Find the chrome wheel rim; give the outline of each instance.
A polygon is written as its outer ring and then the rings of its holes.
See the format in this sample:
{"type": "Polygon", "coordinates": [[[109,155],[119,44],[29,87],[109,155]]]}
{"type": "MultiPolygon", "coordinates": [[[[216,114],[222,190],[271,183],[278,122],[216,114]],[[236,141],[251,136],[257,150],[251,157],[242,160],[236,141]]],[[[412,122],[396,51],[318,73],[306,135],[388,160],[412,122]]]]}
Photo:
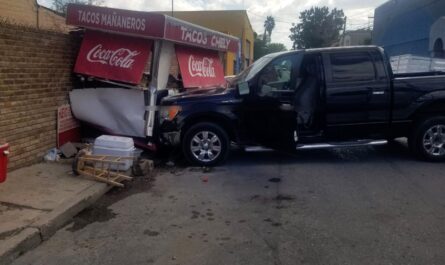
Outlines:
{"type": "Polygon", "coordinates": [[[221,140],[215,133],[208,131],[200,131],[193,136],[190,144],[190,148],[193,155],[196,159],[202,162],[207,162],[205,163],[211,162],[218,158],[221,152],[222,148],[221,140]]]}
{"type": "Polygon", "coordinates": [[[445,154],[445,125],[435,125],[427,130],[423,138],[423,145],[424,149],[429,155],[436,156],[441,156],[445,154]]]}

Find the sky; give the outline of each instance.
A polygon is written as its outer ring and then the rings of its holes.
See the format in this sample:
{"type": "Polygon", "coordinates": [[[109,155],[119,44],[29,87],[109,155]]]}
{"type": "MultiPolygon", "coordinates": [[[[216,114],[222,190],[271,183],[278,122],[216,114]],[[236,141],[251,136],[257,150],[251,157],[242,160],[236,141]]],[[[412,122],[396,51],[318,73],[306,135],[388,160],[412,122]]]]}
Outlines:
{"type": "MultiPolygon", "coordinates": [[[[283,43],[288,49],[292,47],[292,43],[288,37],[293,23],[298,23],[299,12],[314,6],[327,6],[331,8],[343,9],[347,18],[347,29],[354,29],[366,27],[372,24],[372,17],[376,7],[388,0],[174,0],[174,10],[182,11],[195,10],[233,10],[246,9],[253,28],[258,34],[262,34],[264,31],[263,23],[267,16],[274,16],[276,25],[272,33],[272,42],[283,43]]],[[[166,0],[102,0],[104,6],[110,7],[144,11],[160,11],[171,10],[172,1],[166,0]]],[[[49,7],[51,7],[52,0],[38,0],[39,4],[49,7]]]]}

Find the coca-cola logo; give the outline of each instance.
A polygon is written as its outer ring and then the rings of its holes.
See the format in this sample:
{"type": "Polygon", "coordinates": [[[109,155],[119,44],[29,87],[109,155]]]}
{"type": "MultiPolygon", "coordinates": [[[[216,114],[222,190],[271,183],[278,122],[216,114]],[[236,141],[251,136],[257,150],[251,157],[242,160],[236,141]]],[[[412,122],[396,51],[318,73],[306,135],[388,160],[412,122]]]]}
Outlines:
{"type": "Polygon", "coordinates": [[[202,57],[202,59],[195,59],[193,55],[190,55],[188,61],[188,68],[190,76],[193,77],[199,76],[200,77],[209,77],[213,78],[216,77],[215,73],[215,69],[213,65],[213,59],[211,58],[206,57],[202,57]]]}
{"type": "Polygon", "coordinates": [[[104,49],[102,44],[98,44],[89,51],[87,55],[87,60],[92,63],[99,63],[115,67],[119,67],[121,68],[128,69],[132,67],[135,61],[135,57],[141,53],[138,51],[134,51],[124,48],[119,48],[115,50],[109,49],[104,49]]]}

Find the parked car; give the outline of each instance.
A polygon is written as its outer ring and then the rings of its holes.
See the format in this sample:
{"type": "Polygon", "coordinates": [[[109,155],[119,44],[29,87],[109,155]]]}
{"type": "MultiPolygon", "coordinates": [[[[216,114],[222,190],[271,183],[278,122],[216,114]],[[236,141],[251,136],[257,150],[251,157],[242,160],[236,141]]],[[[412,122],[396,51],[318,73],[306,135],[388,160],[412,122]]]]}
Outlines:
{"type": "Polygon", "coordinates": [[[372,46],[298,50],[271,54],[259,59],[249,67],[231,80],[230,88],[219,88],[187,91],[178,95],[162,97],[158,128],[159,141],[164,145],[181,146],[185,156],[191,163],[205,166],[217,164],[227,159],[232,141],[242,146],[259,145],[289,151],[301,149],[383,144],[386,140],[401,137],[408,137],[410,150],[421,157],[433,161],[445,160],[445,73],[438,72],[394,75],[383,48],[372,46]]]}

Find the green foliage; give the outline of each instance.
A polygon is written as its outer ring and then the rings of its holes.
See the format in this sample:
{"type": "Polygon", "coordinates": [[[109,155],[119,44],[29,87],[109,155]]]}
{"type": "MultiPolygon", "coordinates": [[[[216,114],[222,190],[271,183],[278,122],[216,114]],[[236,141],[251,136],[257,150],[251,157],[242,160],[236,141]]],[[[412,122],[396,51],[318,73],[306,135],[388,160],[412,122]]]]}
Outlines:
{"type": "Polygon", "coordinates": [[[285,46],[283,45],[285,44],[279,43],[269,43],[267,46],[268,53],[273,53],[278,52],[285,51],[287,50],[285,46]]]}
{"type": "Polygon", "coordinates": [[[329,10],[329,7],[312,7],[312,8],[301,12],[299,17],[300,21],[297,25],[293,24],[293,26],[290,30],[292,34],[288,37],[293,41],[293,48],[310,48],[329,47],[339,39],[340,33],[343,30],[345,22],[345,18],[343,10],[335,9],[329,10]]]}
{"type": "Polygon", "coordinates": [[[269,43],[259,36],[255,33],[254,52],[254,60],[256,60],[267,54],[276,52],[285,51],[286,51],[286,48],[283,44],[279,43],[269,43]]]}

